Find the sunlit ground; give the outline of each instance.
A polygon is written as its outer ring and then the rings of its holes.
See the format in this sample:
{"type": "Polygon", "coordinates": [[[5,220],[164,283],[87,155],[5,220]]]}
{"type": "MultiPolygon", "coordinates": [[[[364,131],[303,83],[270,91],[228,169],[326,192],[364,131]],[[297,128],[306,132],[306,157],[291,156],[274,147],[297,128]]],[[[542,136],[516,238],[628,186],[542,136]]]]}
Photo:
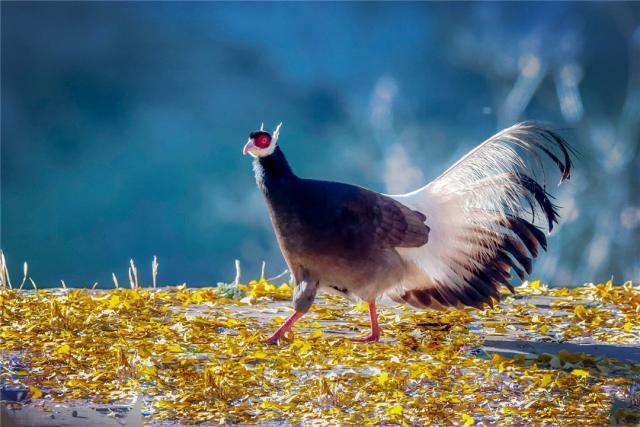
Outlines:
{"type": "Polygon", "coordinates": [[[548,289],[537,282],[526,283],[495,307],[482,310],[422,311],[386,305],[379,310],[384,339],[378,344],[353,344],[348,338],[367,332],[368,322],[365,305],[353,306],[338,297],[323,297],[299,323],[290,342],[270,347],[259,342],[291,312],[287,305],[292,293],[287,284],[277,287],[263,280],[245,285],[200,289],[186,288],[90,290],[64,289],[19,291],[6,289],[0,291],[0,346],[3,358],[0,382],[30,387],[29,399],[12,408],[36,406],[51,411],[57,402],[84,407],[130,404],[138,398],[138,410],[125,417],[142,417],[146,423],[264,423],[425,425],[429,424],[488,425],[603,425],[612,420],[640,423],[637,395],[640,378],[640,289],[629,283],[618,287],[609,283],[571,289],[548,289]],[[583,348],[597,357],[578,353],[583,348]]]}

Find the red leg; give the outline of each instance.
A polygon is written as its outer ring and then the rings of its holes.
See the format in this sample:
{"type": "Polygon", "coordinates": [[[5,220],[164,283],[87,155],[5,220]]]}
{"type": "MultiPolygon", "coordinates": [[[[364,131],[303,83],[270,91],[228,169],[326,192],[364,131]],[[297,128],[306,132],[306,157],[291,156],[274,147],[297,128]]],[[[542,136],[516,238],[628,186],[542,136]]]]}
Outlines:
{"type": "Polygon", "coordinates": [[[279,340],[283,337],[285,333],[289,331],[293,325],[304,313],[295,311],[282,325],[277,331],[275,331],[273,335],[266,339],[261,342],[269,344],[277,344],[279,340]]]}
{"type": "Polygon", "coordinates": [[[352,338],[352,342],[375,342],[379,341],[380,333],[377,319],[376,306],[374,301],[369,304],[369,311],[371,326],[371,332],[368,336],[362,337],[352,338]]]}

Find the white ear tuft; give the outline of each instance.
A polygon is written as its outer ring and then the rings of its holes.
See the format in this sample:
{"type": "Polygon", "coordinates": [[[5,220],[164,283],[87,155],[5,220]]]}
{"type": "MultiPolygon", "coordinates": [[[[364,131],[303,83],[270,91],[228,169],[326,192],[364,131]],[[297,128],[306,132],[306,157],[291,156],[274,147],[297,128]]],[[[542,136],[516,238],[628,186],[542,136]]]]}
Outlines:
{"type": "Polygon", "coordinates": [[[274,144],[277,142],[279,135],[280,130],[283,123],[281,121],[277,126],[273,134],[272,140],[274,144]]]}

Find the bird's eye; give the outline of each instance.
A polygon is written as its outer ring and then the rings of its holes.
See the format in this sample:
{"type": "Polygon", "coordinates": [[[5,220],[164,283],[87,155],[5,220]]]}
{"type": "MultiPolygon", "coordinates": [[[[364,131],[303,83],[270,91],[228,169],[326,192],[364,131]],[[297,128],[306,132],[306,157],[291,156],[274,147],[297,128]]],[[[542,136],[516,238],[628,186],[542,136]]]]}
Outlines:
{"type": "Polygon", "coordinates": [[[261,135],[256,138],[256,139],[254,143],[257,147],[262,148],[266,148],[269,146],[271,138],[267,135],[261,135]]]}

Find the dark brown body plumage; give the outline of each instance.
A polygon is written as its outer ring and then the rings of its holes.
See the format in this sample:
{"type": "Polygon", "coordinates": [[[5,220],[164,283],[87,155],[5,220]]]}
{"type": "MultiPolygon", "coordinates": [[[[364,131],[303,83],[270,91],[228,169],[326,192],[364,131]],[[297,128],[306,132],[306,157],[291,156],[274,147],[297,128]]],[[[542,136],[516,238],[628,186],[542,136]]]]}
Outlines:
{"type": "Polygon", "coordinates": [[[318,289],[328,288],[349,296],[355,296],[371,302],[385,290],[401,281],[407,267],[395,248],[402,247],[420,247],[428,242],[429,228],[425,223],[425,216],[384,195],[354,185],[332,182],[302,179],[294,175],[280,149],[276,149],[271,156],[255,159],[254,166],[258,185],[265,196],[278,242],[298,288],[294,297],[294,304],[297,311],[307,311],[318,289]]]}

